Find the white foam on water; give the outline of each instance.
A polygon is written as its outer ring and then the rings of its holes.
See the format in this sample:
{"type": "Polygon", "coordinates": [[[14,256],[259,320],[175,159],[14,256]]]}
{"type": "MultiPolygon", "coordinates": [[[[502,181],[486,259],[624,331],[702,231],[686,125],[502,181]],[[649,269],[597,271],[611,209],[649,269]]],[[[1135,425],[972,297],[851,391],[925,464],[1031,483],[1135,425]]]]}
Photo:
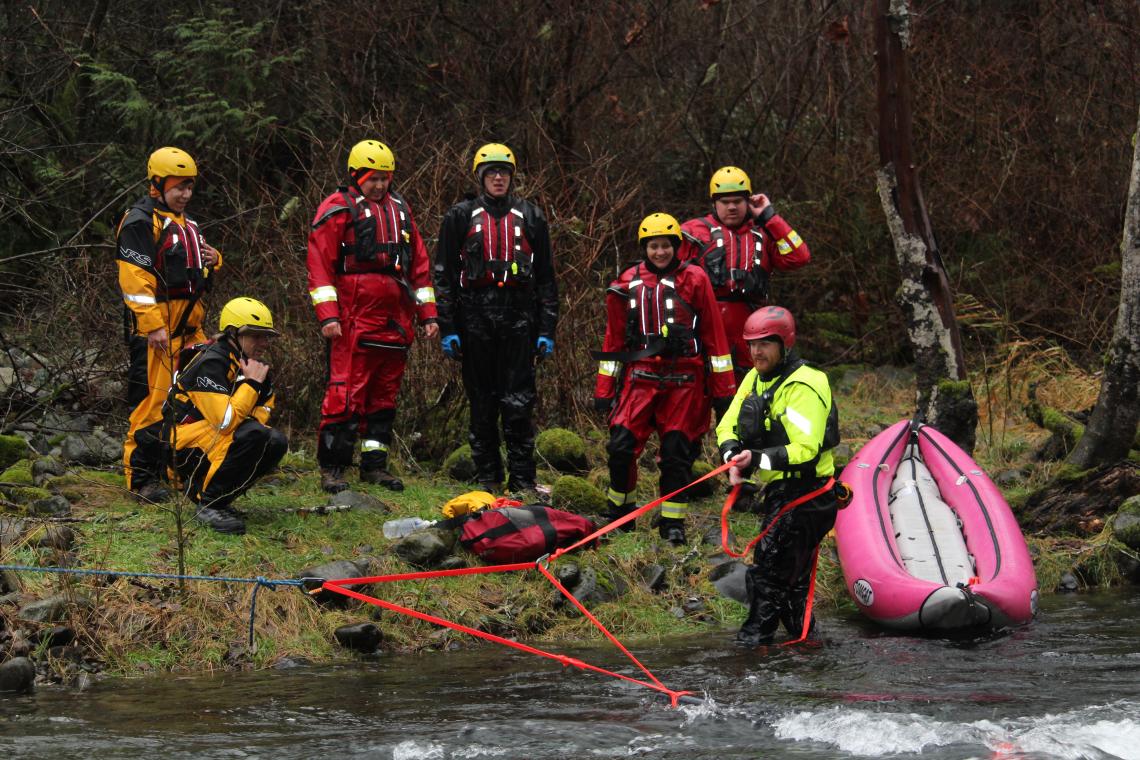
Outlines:
{"type": "Polygon", "coordinates": [[[848,753],[871,756],[921,752],[926,749],[958,744],[984,746],[998,755],[1018,756],[1027,753],[1065,760],[1101,759],[1140,760],[1140,702],[1120,701],[1108,705],[1087,707],[1059,714],[957,723],[937,719],[913,713],[888,713],[837,707],[819,711],[800,711],[782,716],[773,722],[776,738],[793,741],[809,741],[828,744],[848,753]]]}
{"type": "Polygon", "coordinates": [[[406,740],[394,746],[392,752],[392,760],[445,760],[446,756],[444,746],[434,743],[423,743],[412,740],[406,740]]]}

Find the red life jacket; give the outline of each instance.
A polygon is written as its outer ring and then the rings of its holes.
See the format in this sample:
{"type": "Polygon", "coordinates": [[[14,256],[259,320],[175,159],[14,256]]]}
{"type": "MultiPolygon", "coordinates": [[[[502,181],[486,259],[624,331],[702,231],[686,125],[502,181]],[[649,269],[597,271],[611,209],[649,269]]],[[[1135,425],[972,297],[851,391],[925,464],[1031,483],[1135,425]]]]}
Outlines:
{"type": "Polygon", "coordinates": [[[157,201],[152,198],[144,198],[130,208],[124,216],[120,228],[143,220],[153,226],[156,218],[161,220],[161,228],[155,243],[155,255],[152,263],[156,278],[156,300],[160,302],[176,299],[184,299],[203,289],[205,284],[205,267],[202,257],[203,241],[196,222],[184,216],[181,223],[157,211],[157,201]]]}
{"type": "Polygon", "coordinates": [[[343,187],[338,189],[344,205],[330,208],[314,227],[333,214],[347,211],[352,217],[353,242],[342,241],[337,268],[341,274],[379,272],[402,276],[408,269],[411,252],[412,231],[410,218],[403,197],[391,190],[379,204],[349,192],[343,187]]]}
{"type": "Polygon", "coordinates": [[[728,291],[727,295],[752,300],[767,300],[769,275],[763,267],[763,231],[753,226],[746,232],[726,231],[723,225],[714,224],[705,217],[700,222],[708,227],[710,240],[706,243],[694,238],[689,239],[701,246],[698,260],[708,275],[720,298],[724,300],[724,289],[728,291]]]}
{"type": "Polygon", "coordinates": [[[497,219],[481,206],[473,209],[463,248],[463,270],[460,276],[460,287],[520,285],[529,282],[533,272],[533,249],[525,234],[524,213],[520,207],[514,206],[501,219],[497,219]]]}
{"type": "Polygon", "coordinates": [[[681,263],[671,274],[655,275],[642,263],[637,265],[628,282],[614,291],[627,298],[629,306],[625,346],[636,353],[657,346],[661,348],[653,354],[660,355],[693,357],[701,354],[701,346],[698,336],[698,316],[695,310],[678,292],[676,284],[678,278],[683,278],[688,263],[681,263]]]}
{"type": "Polygon", "coordinates": [[[596,528],[588,518],[541,505],[484,509],[465,517],[459,540],[464,547],[489,563],[501,564],[536,560],[558,548],[568,546],[594,532],[596,528]]]}

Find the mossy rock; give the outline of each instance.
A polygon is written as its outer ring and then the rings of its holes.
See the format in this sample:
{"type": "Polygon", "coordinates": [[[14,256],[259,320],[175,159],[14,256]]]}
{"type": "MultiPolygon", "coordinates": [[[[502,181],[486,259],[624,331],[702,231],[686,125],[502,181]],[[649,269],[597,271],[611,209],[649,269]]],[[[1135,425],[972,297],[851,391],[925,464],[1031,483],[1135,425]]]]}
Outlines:
{"type": "Polygon", "coordinates": [[[593,486],[585,479],[577,476],[565,475],[558,478],[553,485],[551,495],[551,504],[556,508],[581,514],[601,514],[607,510],[606,498],[603,492],[593,486]]]}
{"type": "Polygon", "coordinates": [[[1122,503],[1112,520],[1112,529],[1117,540],[1134,550],[1140,551],[1140,495],[1130,497],[1122,503]]]}
{"type": "Polygon", "coordinates": [[[0,469],[6,469],[27,456],[29,452],[27,442],[22,438],[18,436],[0,435],[0,469]]]}
{"type": "MultiPolygon", "coordinates": [[[[692,499],[701,499],[713,496],[715,485],[718,482],[716,478],[711,478],[693,486],[688,489],[688,496],[692,499]]],[[[691,472],[692,481],[707,474],[715,468],[707,462],[699,460],[692,465],[691,472]]]]}
{"type": "Polygon", "coordinates": [[[447,456],[443,463],[443,469],[453,479],[464,482],[474,482],[476,475],[476,470],[472,455],[470,444],[464,444],[447,456]]]}
{"type": "Polygon", "coordinates": [[[536,451],[549,465],[553,469],[560,472],[581,472],[587,470],[586,448],[582,437],[570,430],[563,428],[550,428],[539,433],[535,442],[536,451]]]}
{"type": "Polygon", "coordinates": [[[53,494],[49,491],[45,489],[31,486],[14,486],[1,489],[8,500],[20,505],[27,505],[40,500],[50,498],[53,494]]]}
{"type": "Polygon", "coordinates": [[[604,493],[606,492],[609,487],[610,474],[608,467],[598,467],[591,470],[586,477],[589,484],[604,493]]]}
{"type": "Polygon", "coordinates": [[[2,472],[0,472],[0,482],[9,484],[26,485],[30,486],[34,484],[31,460],[26,459],[22,459],[9,466],[2,472]]]}

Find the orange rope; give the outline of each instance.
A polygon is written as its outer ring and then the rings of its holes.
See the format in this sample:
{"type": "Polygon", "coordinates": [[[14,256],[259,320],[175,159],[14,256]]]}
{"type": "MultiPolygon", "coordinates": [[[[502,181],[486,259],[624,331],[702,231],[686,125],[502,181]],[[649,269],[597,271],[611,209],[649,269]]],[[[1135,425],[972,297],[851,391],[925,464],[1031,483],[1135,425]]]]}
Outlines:
{"type": "MultiPolygon", "coordinates": [[[[741,485],[735,485],[726,498],[721,514],[721,538],[722,548],[728,555],[738,558],[746,556],[768,533],[780,518],[793,509],[824,494],[835,486],[835,478],[829,478],[825,485],[784,505],[767,526],[739,553],[734,552],[728,544],[728,516],[741,490],[741,485]]],[[[799,638],[781,643],[785,646],[800,643],[808,639],[816,582],[819,548],[818,543],[813,554],[811,574],[801,634],[799,638]]]]}

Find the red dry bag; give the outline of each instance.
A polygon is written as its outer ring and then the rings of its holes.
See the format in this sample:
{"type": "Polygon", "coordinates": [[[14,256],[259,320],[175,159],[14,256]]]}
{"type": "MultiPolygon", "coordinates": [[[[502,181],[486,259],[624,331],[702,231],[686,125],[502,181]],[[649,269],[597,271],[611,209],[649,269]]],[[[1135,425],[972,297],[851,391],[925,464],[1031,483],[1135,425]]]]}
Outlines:
{"type": "Polygon", "coordinates": [[[595,525],[587,518],[557,509],[537,505],[482,510],[471,516],[463,524],[459,539],[462,546],[492,564],[510,563],[534,560],[559,548],[568,546],[595,531],[595,525]]]}

